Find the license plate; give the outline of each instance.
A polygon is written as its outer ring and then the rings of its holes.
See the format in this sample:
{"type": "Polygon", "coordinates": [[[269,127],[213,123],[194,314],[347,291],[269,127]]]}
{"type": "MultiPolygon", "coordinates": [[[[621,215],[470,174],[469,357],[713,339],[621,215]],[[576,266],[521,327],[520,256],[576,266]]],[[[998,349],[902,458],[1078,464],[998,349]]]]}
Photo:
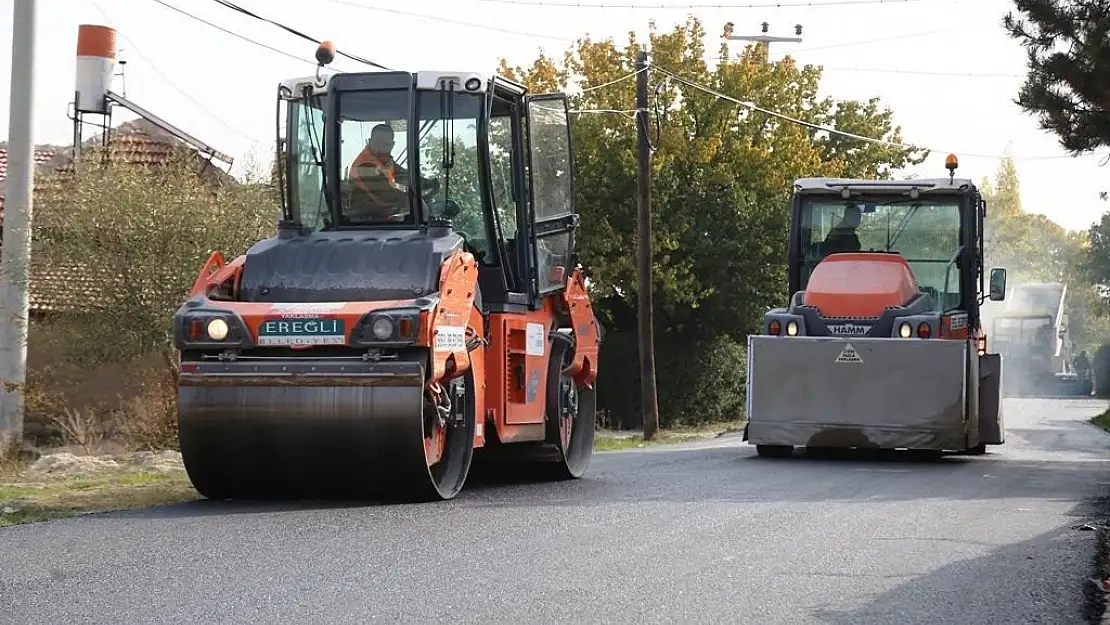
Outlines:
{"type": "Polygon", "coordinates": [[[345,323],[343,319],[333,318],[309,318],[305,319],[273,319],[264,321],[259,328],[258,345],[264,346],[317,345],[343,345],[346,341],[345,323]]]}

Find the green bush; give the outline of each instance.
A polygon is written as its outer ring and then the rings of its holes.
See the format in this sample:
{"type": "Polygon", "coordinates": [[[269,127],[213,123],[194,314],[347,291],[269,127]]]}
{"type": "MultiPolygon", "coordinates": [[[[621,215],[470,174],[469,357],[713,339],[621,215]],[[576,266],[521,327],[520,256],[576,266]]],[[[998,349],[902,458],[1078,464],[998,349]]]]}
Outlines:
{"type": "Polygon", "coordinates": [[[55,176],[36,200],[33,254],[32,291],[64,307],[55,315],[81,326],[106,328],[95,339],[73,344],[69,359],[94,366],[106,360],[125,361],[164,349],[169,344],[172,312],[183,302],[210,252],[221,251],[227,260],[246,250],[253,242],[271,235],[280,216],[274,188],[249,179],[245,184],[201,173],[195,155],[182,151],[163,165],[145,167],[85,157],[74,174],[55,176]]]}
{"type": "MultiPolygon", "coordinates": [[[[662,334],[656,338],[656,377],[661,426],[666,427],[738,420],[744,415],[746,370],[746,347],[723,335],[714,338],[701,340],[682,335],[662,334]]],[[[624,429],[642,427],[638,342],[636,332],[609,332],[599,354],[599,410],[602,416],[601,426],[624,429]]]]}
{"type": "Polygon", "coordinates": [[[51,305],[52,311],[38,311],[29,331],[28,416],[29,433],[53,430],[68,439],[65,430],[101,428],[106,437],[120,436],[142,447],[173,446],[175,419],[173,385],[175,370],[170,342],[172,314],[185,299],[210,252],[219,250],[228,261],[258,240],[273,235],[280,213],[276,188],[251,175],[242,183],[198,162],[196,154],[183,149],[161,165],[141,165],[97,158],[88,152],[73,172],[42,176],[36,190],[30,285],[33,303],[51,305]],[[80,420],[82,428],[64,426],[80,420]]]}

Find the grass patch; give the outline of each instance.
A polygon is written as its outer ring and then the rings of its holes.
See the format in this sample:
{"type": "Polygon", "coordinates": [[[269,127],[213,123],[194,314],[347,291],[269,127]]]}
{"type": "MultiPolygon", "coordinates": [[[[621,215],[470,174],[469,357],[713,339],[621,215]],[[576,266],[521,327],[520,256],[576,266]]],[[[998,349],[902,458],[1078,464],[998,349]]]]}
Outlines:
{"type": "Polygon", "coordinates": [[[110,471],[70,478],[49,478],[36,482],[0,477],[0,527],[71,517],[85,513],[142,508],[194,500],[200,497],[189,481],[184,471],[147,472],[135,470],[110,471]]]}
{"type": "Polygon", "coordinates": [[[1091,422],[1105,430],[1110,431],[1110,409],[1107,410],[1091,419],[1091,422]]]}
{"type": "Polygon", "coordinates": [[[608,451],[686,442],[713,438],[724,434],[743,431],[744,422],[727,422],[713,423],[696,426],[684,426],[659,430],[651,441],[644,441],[642,433],[614,431],[598,431],[595,436],[594,451],[608,451]]]}

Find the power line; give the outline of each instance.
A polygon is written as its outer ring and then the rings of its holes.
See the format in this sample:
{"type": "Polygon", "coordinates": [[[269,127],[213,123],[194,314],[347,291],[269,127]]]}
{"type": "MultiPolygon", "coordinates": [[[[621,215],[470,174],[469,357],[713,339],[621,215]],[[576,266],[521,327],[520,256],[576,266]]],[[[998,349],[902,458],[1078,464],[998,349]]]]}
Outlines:
{"type": "MultiPolygon", "coordinates": [[[[927,150],[931,152],[956,153],[952,151],[936,150],[932,148],[908,145],[842,131],[831,127],[799,119],[761,107],[751,102],[741,100],[717,91],[710,87],[695,82],[660,67],[653,67],[659,72],[677,82],[724,100],[729,101],[749,109],[798,125],[878,145],[908,150],[927,150]]],[[[1055,156],[1009,156],[1015,160],[1051,160],[1072,159],[1076,158],[1069,155],[1057,155],[1055,156]]],[[[963,156],[970,158],[983,158],[996,159],[1007,158],[1007,156],[958,152],[963,156]]]]}
{"type": "MultiPolygon", "coordinates": [[[[414,12],[388,7],[365,4],[351,0],[325,0],[330,3],[371,12],[377,12],[404,16],[431,21],[452,24],[476,29],[556,42],[573,45],[578,39],[571,37],[560,37],[539,32],[527,31],[498,27],[480,23],[414,12]]],[[[850,47],[921,37],[958,30],[969,27],[965,25],[956,27],[913,33],[898,36],[845,42],[823,46],[796,48],[794,52],[821,50],[850,47]]],[[[882,4],[896,2],[916,2],[925,0],[834,0],[819,3],[803,1],[792,4],[789,1],[750,5],[754,7],[771,7],[837,6],[851,4],[882,4]]],[[[541,6],[521,0],[470,0],[476,2],[525,6],[541,6]]],[[[568,6],[580,6],[586,8],[619,8],[618,5],[586,4],[575,4],[566,0],[551,0],[555,2],[568,2],[568,6]]],[[[683,5],[683,8],[696,8],[700,6],[729,8],[750,6],[748,5],[683,5]]],[[[646,5],[623,5],[627,8],[654,8],[646,5]]],[[[225,0],[215,0],[221,3],[225,0]]]]}
{"type": "Polygon", "coordinates": [[[820,66],[824,71],[870,73],[901,74],[919,76],[958,77],[983,78],[1022,78],[1021,74],[989,73],[959,72],[952,72],[917,70],[906,70],[900,69],[836,67],[820,66]]]}
{"type": "MultiPolygon", "coordinates": [[[[301,38],[317,44],[322,44],[321,40],[314,38],[288,26],[261,16],[239,6],[227,0],[212,0],[221,5],[256,19],[269,23],[301,38]]],[[[370,60],[336,49],[335,53],[361,63],[387,71],[391,71],[390,68],[370,60]]]]}
{"type": "Polygon", "coordinates": [[[452,24],[483,30],[559,42],[565,44],[572,44],[575,40],[571,38],[556,37],[548,34],[495,27],[485,24],[407,11],[389,7],[373,6],[345,0],[325,0],[334,4],[350,7],[372,12],[378,12],[399,15],[421,19],[452,24]]]}
{"type": "Polygon", "coordinates": [[[616,79],[597,85],[584,88],[581,89],[581,93],[584,94],[610,86],[624,82],[637,76],[642,72],[647,71],[648,67],[643,68],[635,71],[616,79]]]}
{"type": "Polygon", "coordinates": [[[230,35],[252,44],[300,62],[308,63],[314,66],[319,65],[315,62],[292,54],[285,51],[249,38],[234,32],[207,20],[203,19],[175,6],[169,4],[161,0],[152,0],[153,2],[187,17],[230,35]]]}
{"type": "Polygon", "coordinates": [[[674,10],[703,9],[815,8],[828,7],[840,7],[854,5],[901,4],[913,2],[921,2],[925,0],[829,0],[822,2],[807,0],[786,0],[777,2],[723,3],[657,4],[629,3],[603,3],[581,2],[574,0],[470,0],[474,2],[542,8],[627,9],[674,10]]]}
{"type": "Polygon", "coordinates": [[[609,109],[569,109],[567,112],[577,114],[587,113],[600,114],[618,114],[626,117],[632,120],[635,120],[635,115],[633,115],[639,111],[636,109],[621,110],[609,109]]]}
{"type": "Polygon", "coordinates": [[[826,45],[795,48],[793,53],[802,52],[835,49],[873,44],[876,43],[884,43],[945,33],[963,29],[972,26],[969,24],[960,26],[898,35],[894,36],[852,41],[826,45]]]}
{"type": "MultiPolygon", "coordinates": [[[[220,123],[221,125],[242,137],[257,142],[257,138],[244,133],[224,120],[222,116],[218,115],[203,105],[186,91],[177,85],[163,72],[157,66],[125,33],[119,32],[120,37],[125,40],[139,57],[146,62],[147,66],[157,74],[172,89],[191,102],[201,111],[220,123]]],[[[113,21],[95,0],[87,0],[108,23],[113,21]]]]}
{"type": "MultiPolygon", "coordinates": [[[[944,71],[918,70],[895,68],[872,68],[827,66],[819,63],[803,63],[800,65],[813,65],[820,68],[824,72],[843,72],[899,74],[919,76],[956,77],[983,78],[1022,78],[1022,74],[1004,73],[949,72],[944,71]]],[[[728,62],[734,62],[742,60],[741,56],[729,57],[722,57],[718,55],[706,55],[703,60],[721,63],[728,62]]]]}

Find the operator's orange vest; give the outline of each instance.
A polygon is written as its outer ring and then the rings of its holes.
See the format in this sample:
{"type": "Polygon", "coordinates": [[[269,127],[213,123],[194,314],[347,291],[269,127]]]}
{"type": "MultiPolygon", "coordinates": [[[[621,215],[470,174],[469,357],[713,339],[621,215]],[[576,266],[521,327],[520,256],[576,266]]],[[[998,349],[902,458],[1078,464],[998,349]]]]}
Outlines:
{"type": "Polygon", "coordinates": [[[382,199],[388,197],[387,193],[396,187],[395,170],[394,165],[387,165],[374,153],[368,149],[364,149],[358,155],[349,168],[349,177],[355,185],[365,192],[375,200],[382,199]],[[378,176],[366,176],[358,174],[358,169],[364,166],[371,166],[378,172],[378,176]]]}

